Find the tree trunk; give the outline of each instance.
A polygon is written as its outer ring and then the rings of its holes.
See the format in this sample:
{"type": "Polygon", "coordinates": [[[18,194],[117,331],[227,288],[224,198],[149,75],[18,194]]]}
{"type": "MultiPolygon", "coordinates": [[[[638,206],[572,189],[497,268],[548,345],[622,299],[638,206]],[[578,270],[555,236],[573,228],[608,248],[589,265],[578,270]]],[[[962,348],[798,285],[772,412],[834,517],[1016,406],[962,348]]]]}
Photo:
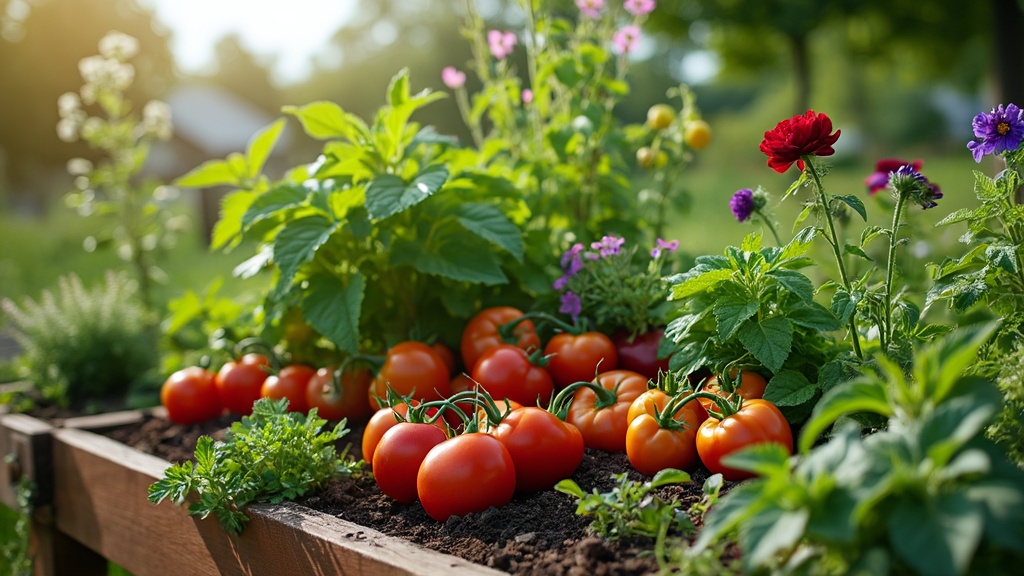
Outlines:
{"type": "Polygon", "coordinates": [[[795,92],[794,96],[795,114],[802,114],[810,108],[811,76],[810,55],[808,47],[808,35],[787,35],[790,46],[793,62],[794,84],[795,92]]]}

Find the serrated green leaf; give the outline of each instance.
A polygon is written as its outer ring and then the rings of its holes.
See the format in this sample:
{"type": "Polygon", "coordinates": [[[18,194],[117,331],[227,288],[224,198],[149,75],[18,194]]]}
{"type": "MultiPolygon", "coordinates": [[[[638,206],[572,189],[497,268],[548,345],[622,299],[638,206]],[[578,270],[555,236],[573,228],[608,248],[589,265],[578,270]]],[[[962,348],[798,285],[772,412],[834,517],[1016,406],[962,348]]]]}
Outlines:
{"type": "Polygon", "coordinates": [[[469,231],[510,253],[518,261],[522,263],[525,251],[521,230],[511,221],[499,207],[493,204],[477,203],[468,203],[460,205],[456,210],[455,214],[461,225],[469,231]]]}
{"type": "Polygon", "coordinates": [[[813,300],[814,292],[814,288],[813,284],[809,278],[800,272],[794,270],[782,269],[776,269],[768,272],[767,276],[773,278],[787,290],[802,300],[808,302],[813,300]]]}
{"type": "Polygon", "coordinates": [[[786,313],[786,317],[796,325],[827,332],[840,329],[842,325],[833,313],[828,309],[814,301],[809,301],[793,307],[786,313]]]}
{"type": "Polygon", "coordinates": [[[256,198],[249,206],[242,218],[242,229],[245,230],[255,222],[272,215],[279,211],[295,207],[305,203],[309,194],[309,190],[299,184],[288,183],[276,187],[256,198]]]}
{"type": "Polygon", "coordinates": [[[680,283],[671,287],[671,299],[678,300],[690,297],[701,292],[710,291],[720,283],[730,278],[733,274],[733,270],[729,269],[718,269],[707,271],[691,277],[687,277],[680,283]]]}
{"type": "Polygon", "coordinates": [[[846,324],[854,314],[860,298],[859,294],[849,292],[844,289],[837,289],[830,303],[830,309],[840,322],[842,324],[846,324]]]}
{"type": "Polygon", "coordinates": [[[359,325],[365,288],[365,281],[362,275],[357,273],[351,276],[346,284],[336,277],[326,274],[315,274],[308,279],[308,287],[304,290],[301,306],[305,320],[315,329],[339,348],[351,354],[357,354],[359,350],[360,336],[359,325]]]}
{"type": "Polygon", "coordinates": [[[791,351],[793,330],[792,324],[787,318],[775,317],[766,319],[760,322],[749,323],[743,326],[738,333],[739,340],[750,353],[767,368],[773,372],[777,372],[788,357],[791,351]]]}
{"type": "Polygon", "coordinates": [[[860,239],[860,244],[861,248],[864,248],[874,240],[879,237],[888,235],[888,229],[885,229],[879,226],[867,226],[862,231],[860,239]]]}
{"type": "Polygon", "coordinates": [[[285,119],[281,118],[259,131],[252,137],[247,145],[246,154],[246,163],[248,167],[248,174],[249,178],[256,178],[261,172],[286,123],[285,119]]]}
{"type": "Polygon", "coordinates": [[[939,576],[954,576],[966,574],[982,536],[984,525],[984,517],[981,507],[968,499],[961,491],[937,495],[926,503],[910,498],[897,500],[887,515],[887,520],[890,545],[899,557],[918,573],[939,576]]]}
{"type": "Polygon", "coordinates": [[[845,254],[850,254],[861,258],[870,262],[874,262],[874,259],[869,256],[861,247],[855,245],[849,244],[845,244],[843,252],[845,254]]]}
{"type": "Polygon", "coordinates": [[[724,342],[732,337],[744,322],[751,318],[759,309],[760,303],[757,299],[741,293],[734,294],[730,293],[717,300],[712,308],[715,316],[720,340],[724,342]]]}
{"type": "Polygon", "coordinates": [[[788,449],[780,444],[772,442],[749,445],[722,458],[722,464],[731,468],[753,472],[760,476],[771,476],[788,477],[790,470],[789,459],[790,455],[788,449]]]}
{"type": "Polygon", "coordinates": [[[991,266],[1001,269],[1011,274],[1017,274],[1016,246],[1011,245],[999,244],[990,245],[986,250],[985,254],[991,266]]]}
{"type": "Polygon", "coordinates": [[[418,242],[402,239],[396,240],[392,248],[389,264],[393,266],[407,265],[425,273],[454,280],[489,285],[503,284],[509,281],[501,269],[496,255],[484,244],[476,240],[474,234],[452,235],[444,242],[429,248],[418,242]]]}
{"type": "Polygon", "coordinates": [[[953,211],[934,225],[937,226],[943,226],[964,221],[967,221],[976,218],[976,208],[963,208],[953,211]]]}
{"type": "Polygon", "coordinates": [[[811,416],[802,429],[799,444],[800,452],[808,451],[819,434],[831,425],[841,416],[858,412],[873,412],[887,417],[891,415],[893,410],[884,386],[878,382],[854,381],[840,384],[825,393],[815,406],[811,416]]]}
{"type": "Polygon", "coordinates": [[[388,97],[388,104],[393,107],[401,106],[410,100],[409,75],[409,68],[404,68],[391,78],[387,91],[388,97]]]}
{"type": "Polygon", "coordinates": [[[793,510],[786,510],[774,505],[770,505],[739,526],[738,542],[744,553],[742,560],[747,573],[755,573],[755,568],[766,566],[780,552],[794,548],[803,536],[809,517],[809,511],[806,507],[793,510]]]}
{"type": "Polygon", "coordinates": [[[835,195],[831,198],[835,200],[841,201],[858,213],[861,217],[863,221],[867,222],[867,214],[865,206],[859,197],[852,195],[835,195]]]}
{"type": "Polygon", "coordinates": [[[380,220],[399,213],[423,201],[435,193],[443,186],[447,179],[449,171],[443,164],[427,166],[408,183],[397,176],[389,174],[379,175],[372,179],[366,188],[366,208],[372,220],[380,220]]]}
{"type": "Polygon", "coordinates": [[[342,108],[335,103],[327,101],[316,101],[301,107],[285,106],[283,111],[296,117],[300,122],[308,135],[317,139],[324,140],[349,137],[350,133],[347,116],[342,108]]]}
{"type": "Polygon", "coordinates": [[[811,400],[817,392],[818,385],[810,382],[802,373],[794,370],[782,370],[774,375],[766,386],[763,398],[779,406],[799,406],[811,400]]]}
{"type": "Polygon", "coordinates": [[[239,187],[243,186],[246,178],[246,173],[235,171],[229,162],[220,159],[207,161],[172,182],[176,186],[191,188],[201,188],[225,185],[239,187]]]}
{"type": "Polygon", "coordinates": [[[278,286],[287,286],[291,284],[300,267],[313,258],[319,248],[328,240],[338,226],[323,216],[314,215],[301,218],[287,223],[274,239],[273,248],[273,261],[280,270],[278,286]]]}
{"type": "Polygon", "coordinates": [[[242,221],[245,213],[259,195],[255,192],[247,190],[237,190],[225,196],[221,202],[220,217],[214,226],[211,241],[211,249],[225,249],[226,251],[240,242],[242,229],[242,221]]]}

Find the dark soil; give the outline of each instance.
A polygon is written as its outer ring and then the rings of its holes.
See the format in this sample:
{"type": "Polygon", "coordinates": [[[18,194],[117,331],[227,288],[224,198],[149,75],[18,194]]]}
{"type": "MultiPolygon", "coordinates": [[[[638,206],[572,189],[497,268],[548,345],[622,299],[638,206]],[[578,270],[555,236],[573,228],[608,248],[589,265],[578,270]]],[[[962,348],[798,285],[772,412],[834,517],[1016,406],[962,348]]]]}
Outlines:
{"type": "MultiPolygon", "coordinates": [[[[588,533],[589,518],[575,515],[575,499],[551,489],[530,495],[518,495],[506,506],[451,519],[441,523],[430,518],[419,504],[400,505],[380,493],[371,475],[367,473],[352,478],[335,481],[321,492],[300,502],[309,507],[384,533],[409,540],[431,549],[453,555],[515,575],[644,575],[658,572],[659,566],[653,552],[654,540],[642,537],[626,541],[609,541],[588,533]]],[[[219,439],[231,421],[228,417],[199,425],[179,426],[157,417],[149,417],[141,423],[108,431],[107,436],[172,462],[190,460],[197,439],[204,434],[219,439]]],[[[572,478],[587,492],[595,488],[601,492],[609,491],[616,483],[612,475],[626,471],[633,480],[645,480],[644,476],[632,470],[625,455],[588,449],[582,463],[572,478]]],[[[709,473],[705,468],[691,470],[692,482],[659,488],[657,494],[665,500],[677,500],[679,509],[687,509],[702,497],[702,486],[709,473]]],[[[361,458],[360,442],[362,426],[353,428],[340,447],[350,443],[349,454],[356,459],[361,458]]]]}

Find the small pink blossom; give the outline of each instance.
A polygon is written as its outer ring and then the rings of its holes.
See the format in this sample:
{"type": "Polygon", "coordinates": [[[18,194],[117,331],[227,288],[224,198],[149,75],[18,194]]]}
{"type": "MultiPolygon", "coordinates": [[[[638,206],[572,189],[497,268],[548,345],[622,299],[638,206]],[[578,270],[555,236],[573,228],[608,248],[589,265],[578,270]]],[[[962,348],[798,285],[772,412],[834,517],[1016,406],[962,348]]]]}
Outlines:
{"type": "Polygon", "coordinates": [[[582,14],[587,17],[592,19],[596,19],[600,18],[602,10],[604,9],[605,4],[605,0],[576,0],[576,5],[582,14]]]}
{"type": "Polygon", "coordinates": [[[523,89],[521,93],[521,99],[524,104],[530,104],[533,100],[534,96],[532,90],[528,89],[523,89]]]}
{"type": "Polygon", "coordinates": [[[635,25],[627,25],[618,30],[613,37],[613,43],[618,54],[628,54],[633,52],[638,45],[641,33],[639,27],[635,25]]]}
{"type": "Polygon", "coordinates": [[[629,13],[635,16],[639,16],[649,14],[655,9],[656,5],[655,0],[625,0],[624,7],[629,13]]]}
{"type": "Polygon", "coordinates": [[[443,83],[450,89],[458,89],[464,86],[466,78],[466,74],[451,66],[447,66],[442,71],[441,75],[443,83]]]}
{"type": "Polygon", "coordinates": [[[504,32],[497,30],[489,30],[487,38],[490,51],[495,58],[501,60],[510,55],[517,42],[517,39],[514,33],[508,31],[504,32]]]}
{"type": "Polygon", "coordinates": [[[661,238],[657,238],[656,243],[656,247],[651,250],[651,257],[656,259],[663,253],[669,253],[673,252],[678,248],[680,244],[679,240],[667,241],[661,238]]]}

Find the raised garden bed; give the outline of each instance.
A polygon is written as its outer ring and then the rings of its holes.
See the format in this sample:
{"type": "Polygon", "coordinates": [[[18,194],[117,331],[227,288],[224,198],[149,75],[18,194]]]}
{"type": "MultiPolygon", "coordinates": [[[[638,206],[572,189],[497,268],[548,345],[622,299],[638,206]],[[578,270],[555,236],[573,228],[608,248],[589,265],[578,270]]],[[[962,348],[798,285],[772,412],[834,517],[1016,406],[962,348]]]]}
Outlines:
{"type": "MultiPolygon", "coordinates": [[[[647,574],[658,570],[650,541],[610,542],[586,534],[587,519],[575,516],[575,504],[571,497],[552,490],[515,499],[508,506],[439,523],[429,518],[418,504],[400,506],[379,493],[370,475],[339,481],[300,503],[250,506],[250,520],[241,536],[228,536],[213,518],[201,520],[168,503],[153,506],[145,497],[147,487],[161,475],[170,462],[189,457],[195,441],[201,434],[216,435],[229,421],[186,427],[171,425],[158,410],[65,420],[57,427],[24,415],[8,415],[0,418],[0,446],[5,447],[34,431],[42,464],[31,470],[42,487],[50,477],[52,500],[41,490],[39,501],[51,521],[33,531],[66,541],[64,547],[36,548],[38,566],[54,566],[40,573],[99,573],[107,558],[139,576],[165,573],[170,561],[182,573],[260,574],[331,573],[360,574],[647,574]],[[48,441],[52,466],[45,463],[48,441]]],[[[589,450],[574,478],[585,490],[611,488],[613,473],[631,470],[624,456],[589,450]]],[[[664,496],[682,498],[684,507],[699,497],[706,470],[696,470],[690,484],[662,488],[664,496]]],[[[344,440],[353,444],[350,453],[357,457],[361,428],[355,428],[344,440]]],[[[12,488],[5,473],[4,494],[12,488]]]]}

